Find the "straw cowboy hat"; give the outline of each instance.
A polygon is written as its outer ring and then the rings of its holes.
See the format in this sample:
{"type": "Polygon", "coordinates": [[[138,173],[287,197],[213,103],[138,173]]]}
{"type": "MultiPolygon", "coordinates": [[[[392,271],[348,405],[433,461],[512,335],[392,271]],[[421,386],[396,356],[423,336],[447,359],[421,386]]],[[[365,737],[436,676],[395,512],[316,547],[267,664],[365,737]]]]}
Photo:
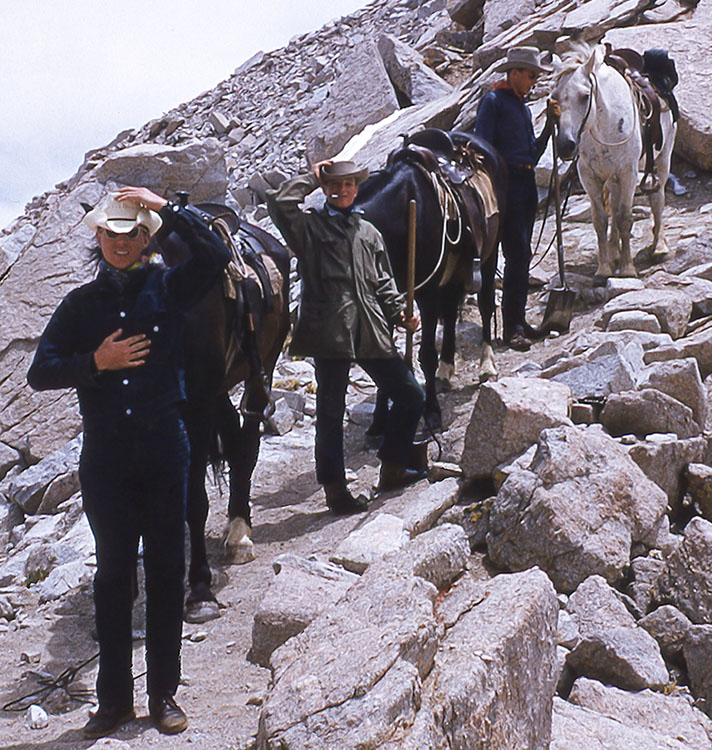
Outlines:
{"type": "Polygon", "coordinates": [[[138,226],[142,226],[146,228],[151,236],[162,226],[162,220],[159,214],[147,208],[137,201],[128,199],[121,201],[116,200],[115,195],[110,193],[99,202],[96,207],[87,213],[83,220],[85,224],[95,231],[101,228],[120,234],[126,234],[138,226]]]}
{"type": "Polygon", "coordinates": [[[320,182],[325,183],[335,180],[354,178],[358,186],[367,180],[369,175],[369,168],[359,169],[353,161],[341,161],[322,166],[320,174],[320,182]]]}
{"type": "Polygon", "coordinates": [[[552,68],[542,64],[540,59],[541,55],[540,51],[535,47],[527,46],[511,47],[507,52],[506,59],[499,64],[494,70],[494,72],[505,72],[514,69],[528,69],[533,70],[539,73],[551,72],[552,68]]]}

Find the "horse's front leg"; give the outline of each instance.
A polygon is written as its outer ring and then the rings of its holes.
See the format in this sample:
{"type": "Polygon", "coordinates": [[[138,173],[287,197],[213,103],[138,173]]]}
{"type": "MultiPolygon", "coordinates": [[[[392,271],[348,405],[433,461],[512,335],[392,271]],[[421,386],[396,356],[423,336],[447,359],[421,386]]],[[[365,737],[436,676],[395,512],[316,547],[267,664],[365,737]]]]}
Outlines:
{"type": "Polygon", "coordinates": [[[243,564],[255,560],[255,552],[252,537],[250,504],[251,478],[258,458],[260,434],[260,421],[254,417],[245,418],[241,421],[227,393],[219,398],[216,423],[222,444],[222,453],[229,466],[230,478],[230,492],[228,508],[228,522],[223,539],[225,559],[229,564],[243,564]]]}
{"type": "Polygon", "coordinates": [[[632,175],[626,175],[619,181],[612,181],[610,188],[610,201],[612,221],[620,242],[619,274],[623,277],[637,277],[637,272],[633,263],[631,253],[632,209],[637,171],[634,171],[632,175]]]}
{"type": "Polygon", "coordinates": [[[427,429],[431,432],[439,432],[442,427],[442,420],[440,407],[437,398],[435,377],[438,360],[438,355],[435,343],[435,336],[438,318],[437,303],[437,294],[431,294],[418,300],[418,306],[421,313],[421,343],[419,353],[419,360],[425,379],[425,405],[423,417],[427,429]]]}
{"type": "Polygon", "coordinates": [[[440,290],[440,304],[442,324],[442,346],[436,375],[436,379],[444,390],[449,390],[455,370],[454,363],[456,347],[456,329],[459,307],[463,297],[464,289],[460,283],[454,282],[440,290]]]}
{"type": "Polygon", "coordinates": [[[481,383],[497,376],[497,372],[492,343],[492,323],[495,313],[495,278],[497,262],[498,247],[496,244],[488,258],[482,261],[481,268],[481,286],[478,296],[478,307],[480,314],[482,326],[482,350],[479,363],[479,382],[481,383]]]}

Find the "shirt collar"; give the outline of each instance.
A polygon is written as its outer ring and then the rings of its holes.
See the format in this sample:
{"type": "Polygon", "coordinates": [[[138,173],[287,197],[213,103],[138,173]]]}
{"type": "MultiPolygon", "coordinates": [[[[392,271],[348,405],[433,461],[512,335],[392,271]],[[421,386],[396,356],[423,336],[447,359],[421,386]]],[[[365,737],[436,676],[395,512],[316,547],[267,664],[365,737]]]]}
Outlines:
{"type": "Polygon", "coordinates": [[[518,100],[523,102],[524,98],[519,95],[509,84],[505,79],[494,84],[493,89],[496,90],[505,90],[511,92],[518,100]]]}
{"type": "Polygon", "coordinates": [[[324,206],[324,211],[330,216],[349,216],[354,214],[363,215],[364,213],[363,209],[353,204],[347,210],[343,211],[335,208],[327,201],[325,201],[324,206]]]}

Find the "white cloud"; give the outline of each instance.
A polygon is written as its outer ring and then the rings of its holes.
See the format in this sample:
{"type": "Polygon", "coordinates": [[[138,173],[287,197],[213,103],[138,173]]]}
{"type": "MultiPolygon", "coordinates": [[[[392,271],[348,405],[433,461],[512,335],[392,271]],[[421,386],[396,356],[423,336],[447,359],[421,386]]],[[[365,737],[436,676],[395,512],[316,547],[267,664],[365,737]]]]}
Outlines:
{"type": "Polygon", "coordinates": [[[74,174],[86,151],[108,143],[121,130],[138,126],[212,87],[260,49],[267,51],[284,45],[294,35],[318,28],[332,18],[348,14],[366,3],[362,0],[203,0],[199,3],[181,0],[123,0],[115,4],[101,0],[0,0],[3,21],[0,25],[0,94],[3,104],[0,120],[0,228],[21,212],[26,201],[74,174]]]}

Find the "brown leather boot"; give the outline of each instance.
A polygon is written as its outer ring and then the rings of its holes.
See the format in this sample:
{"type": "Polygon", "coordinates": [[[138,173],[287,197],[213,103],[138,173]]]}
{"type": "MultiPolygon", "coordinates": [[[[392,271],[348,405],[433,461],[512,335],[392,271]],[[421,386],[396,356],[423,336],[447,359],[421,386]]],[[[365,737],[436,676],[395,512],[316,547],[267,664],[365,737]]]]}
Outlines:
{"type": "Polygon", "coordinates": [[[427,477],[427,469],[411,469],[399,464],[383,461],[381,467],[378,488],[381,492],[405,487],[427,477]]]}
{"type": "Polygon", "coordinates": [[[333,483],[328,483],[324,485],[327,505],[332,512],[338,515],[346,515],[365,512],[368,508],[366,499],[361,495],[355,498],[348,489],[344,482],[337,482],[333,483]]]}

